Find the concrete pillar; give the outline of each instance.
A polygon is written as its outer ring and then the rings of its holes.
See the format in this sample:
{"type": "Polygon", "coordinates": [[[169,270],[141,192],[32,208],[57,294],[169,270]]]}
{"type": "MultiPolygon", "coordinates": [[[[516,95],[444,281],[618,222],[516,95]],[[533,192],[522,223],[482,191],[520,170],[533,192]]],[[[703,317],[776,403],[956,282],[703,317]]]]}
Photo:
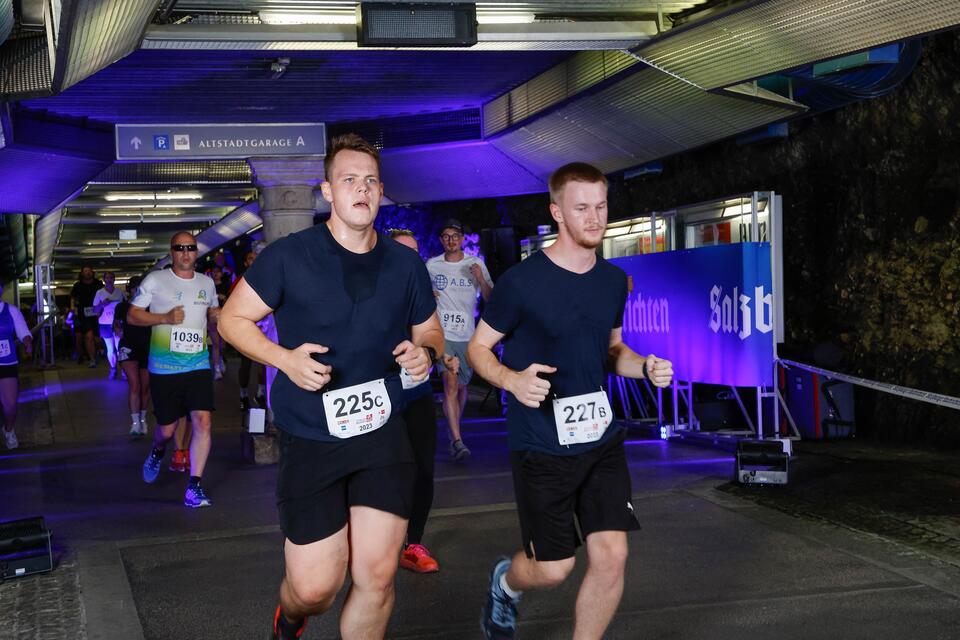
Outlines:
{"type": "MultiPolygon", "coordinates": [[[[263,221],[264,238],[268,243],[312,226],[316,209],[314,192],[324,178],[323,158],[312,157],[266,158],[247,159],[253,173],[253,183],[258,188],[260,200],[260,215],[263,221]]],[[[275,439],[247,435],[251,440],[245,450],[256,464],[269,464],[279,461],[279,452],[275,439]]],[[[267,367],[267,392],[268,398],[276,372],[275,368],[267,367]]],[[[271,329],[267,335],[276,343],[277,337],[274,323],[269,323],[271,329]]],[[[268,412],[268,418],[272,423],[272,412],[268,412]]]]}
{"type": "Polygon", "coordinates": [[[260,194],[260,215],[264,222],[264,238],[269,242],[312,226],[316,211],[314,191],[323,180],[323,158],[310,157],[273,158],[260,158],[247,160],[253,172],[253,181],[260,194]]]}

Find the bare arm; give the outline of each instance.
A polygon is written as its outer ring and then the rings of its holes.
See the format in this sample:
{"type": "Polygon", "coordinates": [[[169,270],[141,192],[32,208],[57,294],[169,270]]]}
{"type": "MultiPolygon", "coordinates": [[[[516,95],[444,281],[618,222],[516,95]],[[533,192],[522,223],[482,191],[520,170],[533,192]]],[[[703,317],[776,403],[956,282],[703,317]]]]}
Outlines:
{"type": "Polygon", "coordinates": [[[127,322],[134,325],[139,326],[151,327],[162,324],[167,324],[176,325],[182,323],[184,318],[184,313],[182,305],[175,307],[166,313],[162,314],[149,312],[144,308],[136,306],[131,304],[127,314],[127,322]]]}
{"type": "Polygon", "coordinates": [[[317,391],[330,381],[331,367],[315,360],[311,357],[313,353],[326,353],[328,348],[321,345],[306,343],[292,350],[284,348],[268,339],[256,324],[273,311],[242,277],[219,314],[218,329],[220,335],[242,353],[253,360],[280,369],[298,386],[309,391],[317,391]]]}
{"type": "Polygon", "coordinates": [[[482,296],[485,301],[489,301],[490,296],[492,292],[492,286],[488,284],[485,280],[481,278],[479,282],[482,296]]]}
{"type": "Polygon", "coordinates": [[[475,262],[471,267],[472,274],[478,283],[482,297],[485,301],[489,301],[490,296],[493,288],[487,281],[486,276],[485,278],[483,268],[475,262]]]}
{"type": "Polygon", "coordinates": [[[515,371],[503,365],[493,352],[493,348],[504,336],[481,319],[468,345],[467,358],[474,370],[490,383],[509,392],[523,404],[535,408],[546,399],[551,384],[547,380],[537,377],[537,373],[554,373],[556,368],[542,364],[534,363],[521,372],[515,371]]]}
{"type": "Polygon", "coordinates": [[[611,332],[609,348],[609,356],[615,375],[631,378],[644,378],[644,369],[646,365],[646,376],[656,387],[668,387],[673,379],[673,371],[671,362],[651,354],[646,357],[639,355],[622,341],[622,328],[616,328],[611,332]]]}

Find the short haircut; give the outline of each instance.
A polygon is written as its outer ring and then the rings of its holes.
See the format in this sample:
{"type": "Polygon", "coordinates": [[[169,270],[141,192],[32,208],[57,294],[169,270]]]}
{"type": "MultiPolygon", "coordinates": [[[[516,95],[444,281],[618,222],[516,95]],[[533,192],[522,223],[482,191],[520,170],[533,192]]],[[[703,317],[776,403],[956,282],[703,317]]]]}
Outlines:
{"type": "Polygon", "coordinates": [[[184,231],[176,231],[171,238],[170,242],[171,246],[176,243],[175,242],[178,236],[185,235],[190,236],[192,243],[196,243],[196,238],[193,234],[188,231],[182,230],[184,231]]]}
{"type": "Polygon", "coordinates": [[[365,153],[373,158],[376,162],[378,175],[380,174],[381,170],[380,154],[376,147],[358,135],[353,133],[349,133],[333,137],[331,141],[330,150],[324,160],[324,174],[325,180],[329,181],[335,158],[340,151],[349,150],[365,153]]]}
{"type": "Polygon", "coordinates": [[[601,171],[592,165],[581,162],[574,162],[563,166],[552,173],[549,180],[550,201],[554,204],[559,204],[560,195],[566,185],[570,182],[603,183],[606,187],[609,181],[601,171]]]}
{"type": "Polygon", "coordinates": [[[391,238],[403,237],[403,236],[416,238],[414,232],[408,229],[404,228],[396,228],[392,229],[389,229],[388,232],[391,238]]]}

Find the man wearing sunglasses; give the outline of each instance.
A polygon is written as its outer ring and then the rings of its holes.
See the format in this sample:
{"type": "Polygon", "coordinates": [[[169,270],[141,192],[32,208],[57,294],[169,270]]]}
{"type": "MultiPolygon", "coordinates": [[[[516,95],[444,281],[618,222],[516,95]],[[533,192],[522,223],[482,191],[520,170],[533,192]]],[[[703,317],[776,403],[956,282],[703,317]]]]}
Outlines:
{"type": "Polygon", "coordinates": [[[183,504],[193,508],[210,506],[211,502],[201,484],[201,478],[211,447],[211,413],[213,409],[213,384],[207,346],[208,324],[215,325],[220,310],[213,279],[194,270],[198,255],[196,238],[183,230],[172,237],[170,253],[172,268],[150,272],[142,282],[128,312],[128,322],[135,325],[152,327],[148,363],[151,391],[157,423],[152,449],[143,466],[144,482],[155,482],[161,468],[167,443],[173,437],[179,418],[189,415],[193,426],[193,434],[190,446],[190,477],[183,504]]]}
{"type": "Polygon", "coordinates": [[[494,284],[484,263],[479,257],[465,254],[463,250],[464,228],[459,220],[451,218],[446,221],[440,233],[440,238],[444,253],[428,260],[427,267],[431,277],[438,307],[438,313],[445,335],[445,353],[460,360],[457,373],[445,368],[441,373],[444,389],[443,409],[447,420],[450,442],[449,452],[452,459],[460,462],[470,456],[470,451],[462,441],[460,423],[467,397],[467,386],[474,373],[466,358],[466,347],[475,329],[475,316],[478,294],[488,301],[494,284]]]}

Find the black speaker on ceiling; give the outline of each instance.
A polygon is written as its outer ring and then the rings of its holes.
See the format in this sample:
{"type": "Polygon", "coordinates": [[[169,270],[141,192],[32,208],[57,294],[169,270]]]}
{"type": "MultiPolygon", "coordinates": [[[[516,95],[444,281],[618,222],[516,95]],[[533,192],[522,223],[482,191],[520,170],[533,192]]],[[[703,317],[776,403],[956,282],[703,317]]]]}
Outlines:
{"type": "Polygon", "coordinates": [[[361,2],[358,8],[360,14],[358,24],[358,47],[427,47],[448,46],[455,47],[472,46],[477,43],[476,7],[473,3],[361,2]]]}

